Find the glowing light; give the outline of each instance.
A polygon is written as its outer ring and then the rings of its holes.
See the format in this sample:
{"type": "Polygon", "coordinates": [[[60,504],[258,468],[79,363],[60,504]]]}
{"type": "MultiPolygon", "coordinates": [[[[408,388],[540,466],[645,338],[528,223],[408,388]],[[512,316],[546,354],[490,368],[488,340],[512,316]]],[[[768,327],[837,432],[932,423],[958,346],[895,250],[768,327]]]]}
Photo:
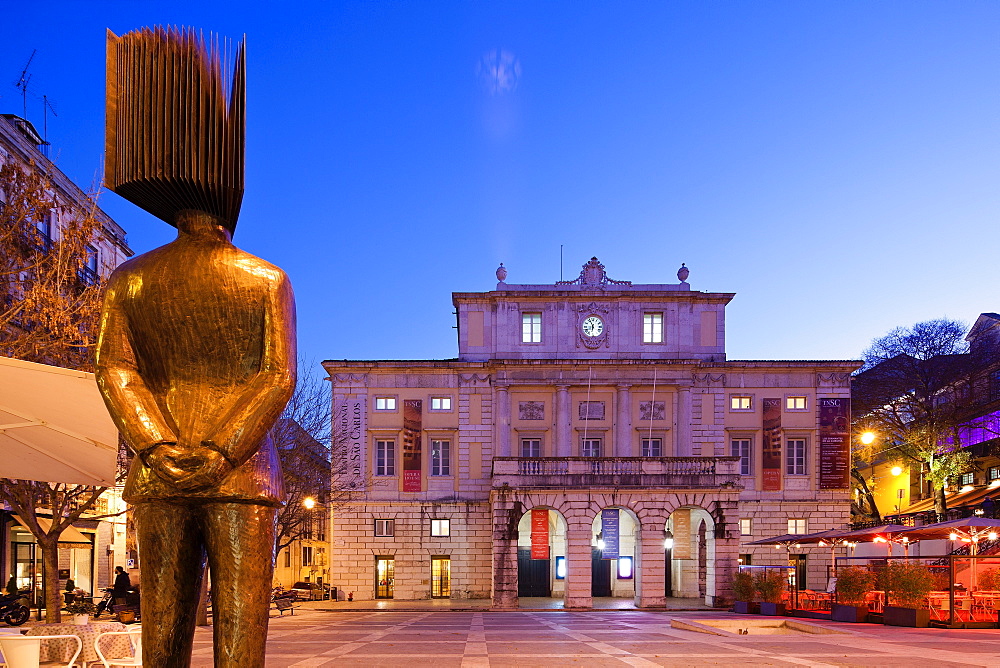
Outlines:
{"type": "Polygon", "coordinates": [[[964,485],[959,491],[959,493],[963,493],[971,491],[975,488],[971,485],[964,485]]]}
{"type": "Polygon", "coordinates": [[[672,549],[674,545],[674,539],[672,538],[666,538],[664,541],[664,548],[667,549],[672,549]]]}
{"type": "Polygon", "coordinates": [[[949,535],[949,539],[952,540],[958,540],[959,536],[954,532],[949,535]]]}
{"type": "Polygon", "coordinates": [[[874,442],[876,436],[872,431],[867,431],[860,435],[860,442],[865,445],[868,445],[874,442]]]}
{"type": "Polygon", "coordinates": [[[992,541],[997,539],[998,535],[996,532],[990,532],[987,536],[988,540],[992,541]]]}
{"type": "Polygon", "coordinates": [[[910,539],[906,536],[903,536],[901,540],[902,543],[908,543],[910,539]]]}
{"type": "Polygon", "coordinates": [[[316,504],[315,498],[311,497],[306,497],[302,502],[302,504],[305,508],[310,510],[314,508],[316,504]]]}
{"type": "Polygon", "coordinates": [[[1000,478],[994,480],[990,483],[989,487],[996,487],[1000,486],[1000,478]]]}
{"type": "Polygon", "coordinates": [[[873,540],[874,543],[886,543],[888,542],[884,537],[880,536],[876,536],[873,540]]]}
{"type": "Polygon", "coordinates": [[[604,550],[605,548],[605,540],[601,539],[597,541],[597,546],[599,550],[604,550]]]}
{"type": "Polygon", "coordinates": [[[898,466],[894,466],[891,470],[891,474],[894,476],[900,476],[903,470],[902,467],[898,466]]]}

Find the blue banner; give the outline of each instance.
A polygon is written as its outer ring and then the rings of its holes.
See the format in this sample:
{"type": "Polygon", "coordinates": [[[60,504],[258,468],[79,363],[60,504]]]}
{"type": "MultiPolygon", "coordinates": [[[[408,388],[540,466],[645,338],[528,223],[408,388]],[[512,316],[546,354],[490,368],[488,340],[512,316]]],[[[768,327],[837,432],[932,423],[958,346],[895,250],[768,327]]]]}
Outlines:
{"type": "Polygon", "coordinates": [[[619,555],[619,509],[602,509],[602,536],[604,544],[602,559],[617,559],[619,555]]]}

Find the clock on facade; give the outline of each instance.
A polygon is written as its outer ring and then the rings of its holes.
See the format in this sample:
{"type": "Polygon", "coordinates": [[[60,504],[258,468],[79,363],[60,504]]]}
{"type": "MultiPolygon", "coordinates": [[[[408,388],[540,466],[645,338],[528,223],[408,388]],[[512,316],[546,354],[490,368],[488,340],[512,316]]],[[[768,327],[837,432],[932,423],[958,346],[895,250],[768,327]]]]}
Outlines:
{"type": "Polygon", "coordinates": [[[604,324],[600,317],[594,316],[589,316],[583,321],[581,326],[583,334],[590,337],[596,337],[600,336],[604,329],[604,324]]]}

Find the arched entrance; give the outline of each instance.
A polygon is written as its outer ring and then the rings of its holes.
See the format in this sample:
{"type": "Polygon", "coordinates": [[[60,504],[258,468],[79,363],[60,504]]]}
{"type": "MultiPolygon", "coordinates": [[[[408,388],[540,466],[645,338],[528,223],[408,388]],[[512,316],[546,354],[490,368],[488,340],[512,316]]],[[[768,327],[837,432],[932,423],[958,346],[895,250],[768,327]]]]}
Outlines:
{"type": "Polygon", "coordinates": [[[666,529],[670,537],[664,544],[666,573],[665,582],[665,596],[684,598],[700,598],[710,605],[716,595],[715,576],[715,522],[712,516],[706,509],[695,506],[687,506],[676,509],[668,518],[666,529]]]}
{"type": "Polygon", "coordinates": [[[518,597],[561,597],[565,595],[567,543],[566,539],[567,527],[565,519],[557,510],[547,507],[535,507],[522,514],[518,524],[517,556],[518,572],[518,597]]]}
{"type": "Polygon", "coordinates": [[[631,598],[635,596],[636,571],[638,567],[638,529],[640,525],[638,519],[631,510],[618,506],[604,508],[595,515],[591,527],[592,538],[591,545],[591,597],[610,597],[631,598]]]}

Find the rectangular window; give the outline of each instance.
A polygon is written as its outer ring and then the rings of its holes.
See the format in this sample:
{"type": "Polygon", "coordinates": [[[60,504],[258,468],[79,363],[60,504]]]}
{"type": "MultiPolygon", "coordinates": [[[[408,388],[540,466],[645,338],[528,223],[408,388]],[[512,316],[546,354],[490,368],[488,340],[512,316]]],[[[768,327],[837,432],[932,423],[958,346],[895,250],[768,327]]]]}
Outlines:
{"type": "Polygon", "coordinates": [[[584,457],[595,457],[593,458],[601,457],[601,451],[602,439],[595,439],[589,438],[582,441],[581,455],[584,457]]]}
{"type": "Polygon", "coordinates": [[[662,440],[659,438],[643,438],[641,441],[641,452],[643,457],[662,457],[662,440]]]}
{"type": "Polygon", "coordinates": [[[284,551],[285,560],[284,558],[284,565],[287,569],[291,567],[291,549],[287,547],[284,551]]]}
{"type": "Polygon", "coordinates": [[[302,566],[312,566],[313,549],[311,546],[302,546],[302,566]]]}
{"type": "Polygon", "coordinates": [[[444,396],[442,397],[431,397],[431,411],[452,411],[452,398],[449,396],[444,396]]]}
{"type": "Polygon", "coordinates": [[[431,536],[436,537],[446,537],[450,536],[450,519],[431,519],[431,536]]]}
{"type": "Polygon", "coordinates": [[[431,440],[431,476],[450,476],[450,441],[444,440],[431,440]]]}
{"type": "Polygon", "coordinates": [[[974,472],[969,472],[961,474],[960,479],[960,485],[973,485],[974,483],[975,476],[974,472]]]}
{"type": "Polygon", "coordinates": [[[374,522],[374,535],[377,537],[394,537],[394,519],[376,519],[374,522]]]}
{"type": "Polygon", "coordinates": [[[380,411],[395,411],[397,406],[396,397],[386,396],[375,396],[375,410],[380,411]]]}
{"type": "Polygon", "coordinates": [[[806,439],[787,439],[786,444],[786,474],[791,475],[806,475],[806,439]]]}
{"type": "Polygon", "coordinates": [[[738,555],[738,565],[752,565],[752,554],[746,553],[748,554],[742,554],[738,555]]]}
{"type": "Polygon", "coordinates": [[[1000,467],[991,467],[988,472],[989,478],[992,482],[992,480],[1000,479],[1000,467]]]}
{"type": "Polygon", "coordinates": [[[803,396],[786,396],[786,410],[791,411],[803,411],[807,409],[807,397],[803,396]]]}
{"type": "Polygon", "coordinates": [[[523,438],[521,441],[521,457],[532,458],[536,458],[541,456],[541,439],[535,438],[523,438]]]}
{"type": "Polygon", "coordinates": [[[787,533],[797,535],[803,535],[808,533],[807,524],[807,519],[803,518],[789,518],[787,521],[787,533]]]}
{"type": "Polygon", "coordinates": [[[663,343],[663,317],[662,313],[645,313],[643,317],[643,343],[663,343]]]}
{"type": "Polygon", "coordinates": [[[752,518],[740,518],[740,531],[741,535],[748,536],[752,535],[752,518]]]}
{"type": "Polygon", "coordinates": [[[529,343],[541,343],[541,313],[522,313],[522,342],[529,343]]]}
{"type": "Polygon", "coordinates": [[[730,410],[734,412],[737,411],[752,411],[752,395],[730,395],[730,410]]]}
{"type": "Polygon", "coordinates": [[[752,455],[751,439],[747,438],[737,438],[731,440],[731,456],[739,457],[740,475],[753,475],[751,454],[752,455]]]}
{"type": "Polygon", "coordinates": [[[376,440],[375,476],[391,476],[395,475],[395,442],[392,440],[376,440]]]}

